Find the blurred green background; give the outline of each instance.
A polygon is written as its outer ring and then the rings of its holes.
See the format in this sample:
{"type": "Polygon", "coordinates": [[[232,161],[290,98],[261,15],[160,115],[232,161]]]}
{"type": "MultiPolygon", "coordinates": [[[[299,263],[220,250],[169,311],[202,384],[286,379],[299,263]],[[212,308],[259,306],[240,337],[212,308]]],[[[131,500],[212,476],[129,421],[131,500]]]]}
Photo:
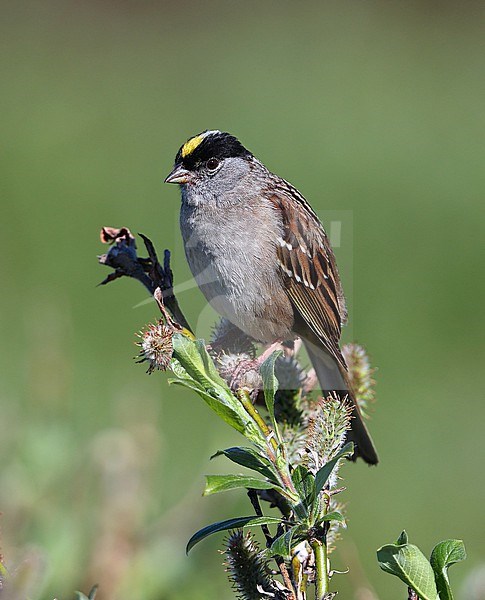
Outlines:
{"type": "MultiPolygon", "coordinates": [[[[406,529],[427,554],[440,538],[464,538],[470,558],[451,572],[463,599],[484,600],[484,587],[470,590],[485,562],[485,507],[483,356],[483,261],[484,147],[482,6],[477,2],[170,2],[23,0],[1,3],[1,192],[4,250],[1,262],[0,472],[1,552],[10,571],[18,576],[31,598],[70,598],[74,590],[100,583],[100,600],[233,598],[217,552],[222,538],[208,540],[186,559],[183,546],[191,533],[212,520],[247,513],[247,500],[237,493],[202,499],[203,473],[230,470],[223,462],[208,464],[210,454],[239,440],[194,397],[180,389],[168,388],[165,375],[146,376],[144,367],[133,363],[135,332],[157,315],[141,286],[128,280],[96,288],[109,271],[97,265],[96,255],[105,251],[97,239],[101,225],[124,226],[149,235],[160,249],[172,248],[176,280],[189,281],[178,229],[178,190],[161,184],[182,141],[206,127],[232,131],[270,168],[296,184],[322,216],[342,221],[342,246],[337,251],[352,318],[345,337],[365,344],[378,370],[378,404],[370,426],[382,459],[378,469],[352,464],[344,469],[349,522],[333,566],[352,571],[334,582],[343,599],[405,598],[401,584],[379,571],[374,551],[406,529]]],[[[198,290],[181,292],[179,300],[193,323],[206,307],[198,290]]]]}

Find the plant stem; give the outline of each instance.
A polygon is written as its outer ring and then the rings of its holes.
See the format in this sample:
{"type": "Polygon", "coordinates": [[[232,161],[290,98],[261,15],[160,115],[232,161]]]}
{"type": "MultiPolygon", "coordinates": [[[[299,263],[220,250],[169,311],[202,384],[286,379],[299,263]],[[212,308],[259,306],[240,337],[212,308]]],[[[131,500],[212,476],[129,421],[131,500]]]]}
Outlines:
{"type": "Polygon", "coordinates": [[[284,561],[281,557],[278,557],[277,563],[284,582],[286,587],[290,593],[289,600],[296,600],[295,592],[289,575],[288,570],[284,561]]]}
{"type": "Polygon", "coordinates": [[[278,445],[274,437],[274,432],[270,429],[253,404],[250,397],[249,392],[245,389],[239,389],[237,392],[237,396],[250,416],[252,417],[271,446],[272,450],[276,453],[278,449],[278,445]]]}
{"type": "Polygon", "coordinates": [[[237,392],[237,396],[245,409],[256,423],[265,437],[267,442],[267,453],[268,457],[275,466],[282,482],[292,502],[299,502],[299,497],[291,478],[285,460],[286,470],[282,469],[277,457],[280,449],[278,443],[274,437],[274,433],[261,416],[253,404],[248,391],[240,388],[237,392]]]}
{"type": "MultiPolygon", "coordinates": [[[[327,535],[330,523],[326,522],[323,524],[322,533],[319,537],[319,539],[312,540],[311,545],[314,553],[315,563],[315,584],[316,588],[315,595],[316,600],[322,600],[329,591],[330,580],[329,569],[327,539],[327,535]]],[[[327,514],[329,508],[330,496],[324,492],[323,499],[323,505],[321,511],[323,515],[327,514]]]]}
{"type": "Polygon", "coordinates": [[[316,600],[322,600],[329,591],[329,583],[328,562],[327,547],[325,541],[314,540],[311,545],[314,553],[315,561],[315,579],[316,591],[315,596],[316,600]]]}

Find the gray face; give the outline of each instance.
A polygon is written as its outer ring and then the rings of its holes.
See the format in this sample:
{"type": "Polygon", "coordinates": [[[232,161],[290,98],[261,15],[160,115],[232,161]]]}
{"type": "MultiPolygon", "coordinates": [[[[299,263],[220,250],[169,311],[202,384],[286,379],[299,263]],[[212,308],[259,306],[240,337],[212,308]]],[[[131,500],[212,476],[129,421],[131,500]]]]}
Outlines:
{"type": "Polygon", "coordinates": [[[249,181],[249,174],[253,167],[253,161],[238,157],[221,159],[215,169],[211,169],[205,164],[192,173],[192,181],[181,186],[182,192],[182,202],[195,205],[205,204],[210,205],[214,203],[218,206],[229,205],[240,202],[242,188],[247,193],[252,186],[249,181]]]}

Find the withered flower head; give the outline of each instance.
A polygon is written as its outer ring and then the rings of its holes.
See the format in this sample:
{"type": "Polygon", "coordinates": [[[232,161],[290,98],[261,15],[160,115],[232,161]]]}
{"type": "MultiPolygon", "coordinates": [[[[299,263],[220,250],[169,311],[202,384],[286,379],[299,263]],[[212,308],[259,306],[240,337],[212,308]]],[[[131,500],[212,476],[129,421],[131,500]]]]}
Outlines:
{"type": "Polygon", "coordinates": [[[250,390],[256,390],[261,388],[262,384],[261,376],[257,367],[248,353],[227,353],[223,352],[216,358],[217,369],[222,378],[232,387],[236,389],[241,388],[246,388],[250,390]]]}
{"type": "Polygon", "coordinates": [[[151,373],[155,370],[161,370],[165,371],[169,367],[173,352],[173,346],[172,341],[173,333],[173,329],[165,324],[161,319],[155,324],[149,324],[145,330],[143,330],[138,334],[141,339],[137,344],[141,349],[138,362],[148,362],[149,366],[147,372],[151,373]]]}
{"type": "Polygon", "coordinates": [[[364,348],[357,344],[346,344],[342,349],[348,368],[353,390],[359,407],[365,417],[369,411],[370,407],[375,400],[375,394],[374,389],[375,383],[373,376],[375,370],[371,367],[369,359],[364,348]]]}
{"type": "Polygon", "coordinates": [[[225,564],[229,578],[238,597],[242,600],[261,600],[263,596],[274,597],[274,584],[270,577],[270,569],[264,554],[258,547],[251,534],[244,534],[242,530],[232,531],[226,541],[226,549],[224,553],[226,557],[225,564]]]}
{"type": "MultiPolygon", "coordinates": [[[[344,444],[347,431],[350,427],[350,421],[352,417],[352,407],[348,400],[343,401],[336,395],[329,394],[327,397],[319,399],[315,405],[313,414],[309,418],[306,436],[306,449],[309,469],[315,472],[332,459],[344,444]]],[[[333,469],[335,475],[337,469],[333,469]]]]}

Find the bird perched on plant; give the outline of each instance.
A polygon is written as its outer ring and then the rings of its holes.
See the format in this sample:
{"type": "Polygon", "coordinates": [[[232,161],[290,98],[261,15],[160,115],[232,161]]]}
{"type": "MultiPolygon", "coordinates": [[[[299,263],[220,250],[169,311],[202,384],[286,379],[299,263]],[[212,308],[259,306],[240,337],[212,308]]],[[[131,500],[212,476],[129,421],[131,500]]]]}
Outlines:
{"type": "Polygon", "coordinates": [[[334,255],[325,231],[317,216],[305,199],[291,184],[271,172],[231,134],[211,129],[190,138],[177,153],[174,167],[164,182],[180,184],[182,200],[180,222],[188,263],[201,290],[214,309],[256,340],[267,343],[301,337],[314,367],[322,390],[339,392],[342,399],[347,393],[354,404],[354,416],[349,437],[356,444],[355,456],[361,456],[368,464],[377,464],[378,457],[350,388],[346,363],[339,346],[342,325],[346,322],[347,315],[344,296],[334,255]]]}

